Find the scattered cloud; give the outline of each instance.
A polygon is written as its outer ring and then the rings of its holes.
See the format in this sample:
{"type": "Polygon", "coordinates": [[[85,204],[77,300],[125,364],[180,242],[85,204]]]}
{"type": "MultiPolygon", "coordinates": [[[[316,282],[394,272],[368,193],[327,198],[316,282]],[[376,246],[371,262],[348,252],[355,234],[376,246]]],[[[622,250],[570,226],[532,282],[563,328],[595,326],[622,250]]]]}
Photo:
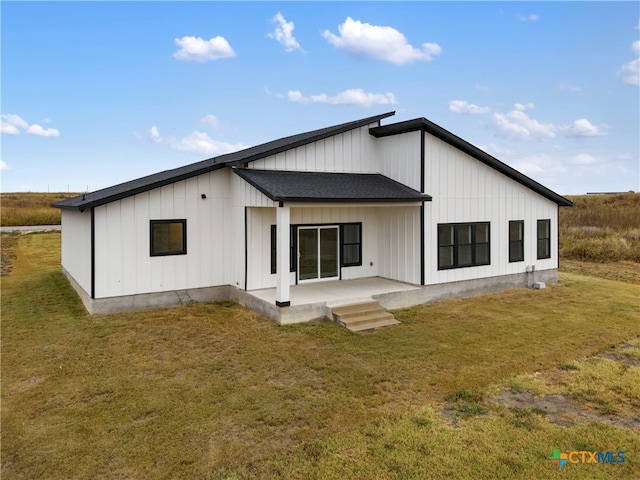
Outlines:
{"type": "Polygon", "coordinates": [[[37,124],[30,124],[16,114],[2,114],[0,117],[0,132],[4,134],[15,135],[19,135],[21,130],[31,135],[46,137],[59,137],[59,130],[54,128],[44,128],[37,124]]]}
{"type": "Polygon", "coordinates": [[[556,88],[561,91],[574,92],[579,92],[582,90],[581,87],[572,84],[566,83],[562,83],[556,88]]]}
{"type": "Polygon", "coordinates": [[[174,58],[181,61],[188,61],[205,62],[211,60],[234,57],[236,55],[227,40],[223,37],[217,36],[208,40],[199,37],[189,36],[185,36],[181,38],[175,38],[174,41],[180,49],[172,55],[174,58]]]}
{"type": "Polygon", "coordinates": [[[491,155],[496,157],[505,156],[509,156],[514,154],[514,151],[504,147],[503,145],[498,145],[494,143],[491,143],[487,145],[477,146],[482,150],[491,155]]]}
{"type": "Polygon", "coordinates": [[[618,72],[618,76],[621,77],[623,82],[627,84],[636,86],[640,86],[640,40],[632,42],[632,50],[637,58],[623,65],[618,72]]]}
{"type": "Polygon", "coordinates": [[[574,137],[589,137],[606,135],[608,132],[608,127],[604,126],[605,125],[597,126],[593,125],[589,120],[583,118],[574,121],[572,125],[560,127],[560,131],[567,136],[574,137]]]}
{"type": "Polygon", "coordinates": [[[202,154],[212,156],[216,156],[248,148],[248,146],[239,143],[235,144],[215,140],[209,137],[206,133],[197,131],[179,140],[173,139],[169,141],[169,146],[175,150],[202,154]]]}
{"type": "Polygon", "coordinates": [[[588,154],[581,153],[569,159],[569,163],[573,165],[580,165],[584,166],[588,165],[592,165],[596,163],[596,159],[592,156],[588,154]]]}
{"type": "Polygon", "coordinates": [[[338,26],[339,36],[328,30],[324,31],[322,35],[328,42],[337,48],[341,48],[354,55],[363,56],[385,61],[397,65],[402,65],[419,61],[431,61],[436,56],[442,53],[442,49],[437,43],[423,43],[419,49],[409,44],[405,36],[393,27],[385,26],[378,26],[360,22],[348,16],[344,23],[338,26]]]}
{"type": "MultiPolygon", "coordinates": [[[[158,144],[164,144],[175,150],[202,154],[204,155],[215,156],[240,150],[249,147],[240,143],[234,144],[215,140],[208,136],[206,132],[195,131],[188,136],[178,140],[172,137],[165,138],[160,135],[158,128],[154,125],[148,130],[148,138],[158,144]]],[[[140,137],[135,131],[136,138],[140,137]]],[[[210,116],[207,115],[203,120],[210,116]]]]}
{"type": "Polygon", "coordinates": [[[162,139],[156,126],[154,124],[149,130],[149,135],[150,139],[156,143],[161,143],[162,139]]]}
{"type": "Polygon", "coordinates": [[[533,103],[529,103],[525,104],[515,103],[514,105],[514,109],[518,111],[523,111],[535,109],[535,105],[533,103]]]}
{"type": "Polygon", "coordinates": [[[539,20],[540,19],[539,15],[535,14],[530,14],[528,15],[520,15],[518,18],[520,22],[535,22],[539,20]]]}
{"type": "Polygon", "coordinates": [[[550,155],[546,153],[537,153],[521,158],[510,163],[512,167],[528,176],[539,177],[544,176],[550,178],[565,173],[567,169],[562,160],[550,155]]]}
{"type": "Polygon", "coordinates": [[[318,95],[304,96],[299,90],[289,91],[287,94],[288,99],[294,102],[303,104],[318,103],[324,103],[334,105],[353,105],[367,107],[374,105],[389,105],[398,104],[394,94],[390,92],[384,94],[374,93],[368,93],[359,88],[346,90],[334,96],[330,96],[324,93],[318,95]]]}
{"type": "Polygon", "coordinates": [[[218,124],[218,120],[217,117],[211,114],[207,114],[206,116],[201,119],[201,122],[206,125],[213,129],[217,128],[218,124]]]}
{"type": "Polygon", "coordinates": [[[0,170],[9,170],[10,168],[4,161],[0,159],[0,170]]]}
{"type": "Polygon", "coordinates": [[[548,139],[555,138],[557,128],[551,123],[543,123],[531,118],[522,110],[517,107],[526,107],[521,104],[516,104],[515,109],[505,114],[496,112],[492,116],[493,123],[500,131],[508,136],[523,139],[541,138],[548,139]]]}
{"type": "Polygon", "coordinates": [[[303,51],[299,43],[293,35],[294,24],[291,20],[289,23],[279,11],[272,19],[272,22],[276,24],[275,30],[267,35],[270,38],[274,39],[284,46],[287,52],[292,52],[296,50],[300,50],[303,51]]]}
{"type": "Polygon", "coordinates": [[[449,102],[449,109],[451,112],[463,114],[481,114],[488,113],[491,111],[489,107],[481,107],[463,100],[453,100],[449,102]]]}

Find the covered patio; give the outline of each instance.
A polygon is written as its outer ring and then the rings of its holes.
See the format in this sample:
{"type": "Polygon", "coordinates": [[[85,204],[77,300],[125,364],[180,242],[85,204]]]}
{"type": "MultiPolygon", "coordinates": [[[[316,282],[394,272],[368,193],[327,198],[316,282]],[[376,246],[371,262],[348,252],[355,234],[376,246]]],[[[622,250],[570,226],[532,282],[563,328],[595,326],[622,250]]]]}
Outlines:
{"type": "Polygon", "coordinates": [[[296,323],[331,316],[331,308],[373,300],[378,301],[385,309],[394,309],[412,306],[423,302],[422,297],[423,289],[419,286],[409,284],[379,277],[309,283],[290,286],[290,306],[284,307],[279,307],[275,305],[277,294],[276,288],[247,291],[238,291],[239,297],[239,303],[278,321],[282,324],[296,323]]]}

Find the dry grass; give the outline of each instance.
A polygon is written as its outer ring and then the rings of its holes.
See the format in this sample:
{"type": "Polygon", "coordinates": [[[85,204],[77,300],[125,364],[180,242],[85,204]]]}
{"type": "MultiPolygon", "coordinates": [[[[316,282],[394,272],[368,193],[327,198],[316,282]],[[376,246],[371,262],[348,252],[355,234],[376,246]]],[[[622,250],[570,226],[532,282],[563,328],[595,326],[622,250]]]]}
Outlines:
{"type": "Polygon", "coordinates": [[[58,201],[78,195],[77,193],[0,193],[0,200],[1,209],[0,216],[0,222],[1,226],[17,226],[26,225],[30,226],[39,225],[58,225],[61,223],[60,216],[60,210],[55,208],[51,208],[51,204],[58,201]]]}
{"type": "Polygon", "coordinates": [[[640,193],[627,193],[615,195],[588,195],[569,197],[574,203],[574,207],[560,209],[559,227],[560,231],[560,258],[600,263],[623,261],[630,261],[640,263],[640,193]]]}
{"type": "MultiPolygon", "coordinates": [[[[233,303],[203,304],[154,311],[89,317],[59,269],[59,233],[22,235],[15,248],[14,271],[2,282],[2,478],[312,478],[474,478],[565,478],[570,467],[574,478],[640,478],[640,437],[637,431],[612,426],[581,424],[567,430],[536,416],[524,429],[510,412],[465,408],[456,428],[449,425],[440,414],[446,398],[467,398],[459,392],[472,392],[477,406],[497,382],[597,354],[640,335],[640,285],[562,273],[561,284],[539,291],[521,289],[463,300],[447,301],[395,312],[404,325],[360,336],[324,322],[281,327],[233,303]],[[560,470],[547,459],[555,447],[567,450],[582,442],[594,449],[626,449],[628,462],[621,465],[571,465],[560,470]]],[[[607,376],[597,379],[606,388],[607,376]]],[[[638,388],[624,382],[619,388],[638,388]]]]}

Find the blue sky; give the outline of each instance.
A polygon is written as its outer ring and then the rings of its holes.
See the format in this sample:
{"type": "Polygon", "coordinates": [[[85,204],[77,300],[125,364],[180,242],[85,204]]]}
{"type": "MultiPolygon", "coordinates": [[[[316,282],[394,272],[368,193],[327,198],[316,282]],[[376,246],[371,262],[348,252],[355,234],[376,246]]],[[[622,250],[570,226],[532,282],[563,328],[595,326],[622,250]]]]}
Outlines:
{"type": "Polygon", "coordinates": [[[424,116],[560,193],[640,190],[639,158],[640,154],[640,7],[638,2],[502,2],[377,2],[333,3],[163,2],[1,2],[1,191],[91,191],[277,138],[393,110],[398,112],[384,124],[424,116]]]}

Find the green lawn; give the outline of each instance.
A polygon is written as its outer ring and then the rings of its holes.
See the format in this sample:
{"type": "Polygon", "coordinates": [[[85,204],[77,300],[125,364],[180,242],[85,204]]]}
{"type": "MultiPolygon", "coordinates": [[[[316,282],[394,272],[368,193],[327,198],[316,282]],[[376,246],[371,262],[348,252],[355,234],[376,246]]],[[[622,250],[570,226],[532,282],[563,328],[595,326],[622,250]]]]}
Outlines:
{"type": "Polygon", "coordinates": [[[595,413],[606,399],[610,416],[640,412],[640,368],[587,359],[630,341],[629,355],[640,357],[640,285],[568,273],[562,274],[560,283],[539,291],[522,289],[467,299],[440,302],[395,312],[402,325],[367,334],[353,334],[326,321],[283,327],[233,303],[201,304],[146,312],[90,317],[60,271],[59,260],[60,233],[22,235],[15,246],[13,271],[2,279],[2,479],[161,478],[440,479],[575,478],[611,479],[640,478],[640,434],[638,430],[599,422],[559,426],[535,409],[516,409],[491,403],[487,398],[502,388],[567,394],[573,402],[595,413]],[[567,464],[561,469],[547,458],[556,450],[625,451],[625,464],[567,464]],[[562,375],[550,375],[561,367],[562,375]]]}

